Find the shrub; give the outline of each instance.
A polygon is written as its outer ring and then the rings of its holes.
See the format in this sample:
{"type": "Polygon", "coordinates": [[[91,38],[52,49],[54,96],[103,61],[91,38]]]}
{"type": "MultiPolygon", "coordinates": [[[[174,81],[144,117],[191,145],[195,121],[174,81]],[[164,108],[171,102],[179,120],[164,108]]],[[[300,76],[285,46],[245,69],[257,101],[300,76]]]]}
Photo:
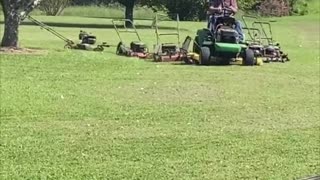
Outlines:
{"type": "Polygon", "coordinates": [[[290,0],[290,4],[291,10],[292,8],[291,14],[304,15],[308,14],[308,4],[306,0],[290,0]]]}
{"type": "Polygon", "coordinates": [[[43,0],[40,5],[39,9],[47,14],[45,15],[52,16],[56,16],[61,14],[64,9],[68,6],[71,0],[43,0]]]}
{"type": "Polygon", "coordinates": [[[288,1],[284,0],[265,0],[259,5],[258,10],[260,14],[260,15],[265,16],[286,16],[290,14],[290,9],[288,1]]]}

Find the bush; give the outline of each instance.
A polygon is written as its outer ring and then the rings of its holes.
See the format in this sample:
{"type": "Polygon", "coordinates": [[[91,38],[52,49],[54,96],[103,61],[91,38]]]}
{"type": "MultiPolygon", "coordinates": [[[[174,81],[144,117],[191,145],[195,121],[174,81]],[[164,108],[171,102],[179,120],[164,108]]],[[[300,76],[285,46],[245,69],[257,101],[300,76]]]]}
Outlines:
{"type": "Polygon", "coordinates": [[[47,14],[45,15],[52,16],[56,16],[61,14],[64,9],[68,6],[71,0],[43,0],[40,5],[39,9],[47,14]]]}
{"type": "Polygon", "coordinates": [[[243,10],[257,10],[257,8],[256,8],[260,3],[261,5],[262,0],[239,0],[238,3],[239,8],[243,10]]]}
{"type": "Polygon", "coordinates": [[[263,16],[286,16],[290,14],[290,8],[288,2],[289,1],[283,0],[264,0],[260,5],[258,8],[259,13],[263,16]]]}
{"type": "Polygon", "coordinates": [[[306,0],[290,0],[290,4],[291,8],[292,9],[291,14],[304,15],[308,14],[308,4],[306,0]]]}

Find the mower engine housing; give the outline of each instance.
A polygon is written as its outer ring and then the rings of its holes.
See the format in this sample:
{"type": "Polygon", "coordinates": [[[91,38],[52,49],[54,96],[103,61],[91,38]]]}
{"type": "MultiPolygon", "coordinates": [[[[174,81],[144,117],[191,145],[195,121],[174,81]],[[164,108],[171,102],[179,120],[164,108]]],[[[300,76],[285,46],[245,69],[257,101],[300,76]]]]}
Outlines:
{"type": "Polygon", "coordinates": [[[177,48],[178,49],[176,45],[174,44],[162,44],[162,54],[165,55],[174,55],[178,52],[177,48]]]}
{"type": "Polygon", "coordinates": [[[146,44],[142,42],[134,41],[135,42],[131,42],[130,45],[130,49],[134,52],[143,53],[147,52],[147,48],[146,44]]]}
{"type": "Polygon", "coordinates": [[[85,36],[84,38],[83,36],[81,43],[83,44],[87,44],[94,45],[96,42],[96,36],[85,36]]]}
{"type": "Polygon", "coordinates": [[[239,36],[236,30],[229,28],[221,28],[219,29],[218,30],[216,36],[216,40],[217,42],[232,43],[238,43],[239,41],[239,36]]]}

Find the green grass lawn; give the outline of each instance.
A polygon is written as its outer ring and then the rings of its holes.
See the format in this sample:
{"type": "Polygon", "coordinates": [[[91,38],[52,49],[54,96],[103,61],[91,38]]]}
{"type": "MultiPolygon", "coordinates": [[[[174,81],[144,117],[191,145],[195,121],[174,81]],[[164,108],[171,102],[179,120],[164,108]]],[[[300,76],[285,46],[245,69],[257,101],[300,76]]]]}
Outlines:
{"type": "MultiPolygon", "coordinates": [[[[67,51],[63,49],[64,43],[52,35],[36,26],[20,26],[20,42],[23,47],[47,49],[44,55],[8,55],[0,54],[1,85],[0,168],[0,179],[202,179],[291,179],[320,173],[319,72],[319,15],[312,16],[276,18],[274,25],[275,37],[289,54],[293,61],[285,64],[277,63],[256,67],[230,66],[218,67],[213,66],[207,67],[155,63],[116,56],[114,47],[103,52],[67,51]]],[[[80,24],[75,28],[54,27],[61,33],[75,40],[82,24],[110,24],[110,20],[102,19],[67,17],[35,17],[43,21],[80,24]]],[[[106,41],[110,44],[116,44],[118,40],[114,29],[82,28],[96,34],[99,42],[106,41]]],[[[182,22],[182,37],[189,35],[193,36],[198,28],[202,28],[206,23],[182,22]]],[[[153,30],[149,29],[138,30],[146,43],[151,47],[155,41],[153,30]]],[[[151,25],[151,21],[136,21],[141,25],[151,25]]],[[[164,22],[164,26],[174,26],[174,22],[164,22]]],[[[135,37],[125,36],[129,43],[135,37]]],[[[163,40],[167,42],[173,39],[167,38],[163,40]]]]}

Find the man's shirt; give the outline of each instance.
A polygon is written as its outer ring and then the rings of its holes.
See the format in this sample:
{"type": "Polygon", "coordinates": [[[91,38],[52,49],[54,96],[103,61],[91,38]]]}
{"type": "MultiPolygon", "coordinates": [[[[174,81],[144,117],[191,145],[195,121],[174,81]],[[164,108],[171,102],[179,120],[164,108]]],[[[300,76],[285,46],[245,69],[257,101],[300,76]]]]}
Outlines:
{"type": "Polygon", "coordinates": [[[211,6],[216,7],[220,7],[221,5],[222,9],[224,7],[230,7],[230,6],[234,8],[235,10],[239,10],[238,9],[237,1],[235,0],[211,0],[209,1],[210,5],[211,6]]]}

